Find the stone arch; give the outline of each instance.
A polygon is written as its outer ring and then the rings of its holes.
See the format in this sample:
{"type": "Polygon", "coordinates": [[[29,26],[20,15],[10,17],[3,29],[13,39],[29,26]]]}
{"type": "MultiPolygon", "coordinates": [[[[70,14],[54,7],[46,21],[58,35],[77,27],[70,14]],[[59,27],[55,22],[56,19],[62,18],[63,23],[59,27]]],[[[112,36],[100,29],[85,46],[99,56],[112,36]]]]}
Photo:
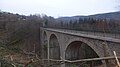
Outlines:
{"type": "Polygon", "coordinates": [[[47,59],[48,51],[47,47],[48,45],[47,34],[44,30],[43,35],[43,47],[42,45],[43,51],[43,58],[46,59],[47,59]]]}
{"type": "Polygon", "coordinates": [[[43,38],[47,40],[47,34],[45,30],[43,33],[43,38]]]}
{"type": "MultiPolygon", "coordinates": [[[[77,40],[79,41],[70,41],[72,42],[68,44],[65,51],[65,59],[68,60],[77,60],[84,59],[95,58],[99,58],[99,56],[95,50],[94,51],[94,47],[93,49],[90,45],[87,45],[89,44],[83,41],[77,40]]],[[[97,61],[93,62],[86,62],[87,65],[88,63],[90,67],[93,67],[93,65],[97,65],[96,66],[104,64],[101,62],[103,61],[97,61]]],[[[70,67],[68,66],[72,64],[66,64],[66,67],[70,67]]],[[[74,64],[78,66],[81,64],[79,63],[74,64]]]]}
{"type": "Polygon", "coordinates": [[[100,50],[98,48],[100,47],[97,48],[95,47],[94,42],[88,41],[87,39],[81,38],[72,38],[66,43],[65,50],[66,50],[70,43],[74,42],[75,41],[80,41],[86,44],[92,48],[97,54],[99,57],[104,57],[104,56],[100,50]]]}
{"type": "Polygon", "coordinates": [[[55,59],[59,60],[60,58],[60,44],[59,44],[57,36],[55,34],[51,34],[49,40],[49,58],[51,59],[55,59]]]}

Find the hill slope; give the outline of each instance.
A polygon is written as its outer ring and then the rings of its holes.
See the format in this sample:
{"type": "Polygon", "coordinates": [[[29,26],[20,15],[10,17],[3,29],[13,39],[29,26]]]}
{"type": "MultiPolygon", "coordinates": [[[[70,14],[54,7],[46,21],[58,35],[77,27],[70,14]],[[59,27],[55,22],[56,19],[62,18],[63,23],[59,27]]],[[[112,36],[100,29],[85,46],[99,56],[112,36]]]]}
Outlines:
{"type": "Polygon", "coordinates": [[[118,20],[120,21],[119,17],[120,19],[120,11],[118,12],[112,12],[108,13],[98,14],[86,16],[78,16],[66,17],[61,17],[57,19],[60,20],[72,20],[82,18],[90,18],[88,17],[96,18],[105,19],[105,18],[109,19],[113,19],[118,20]]]}

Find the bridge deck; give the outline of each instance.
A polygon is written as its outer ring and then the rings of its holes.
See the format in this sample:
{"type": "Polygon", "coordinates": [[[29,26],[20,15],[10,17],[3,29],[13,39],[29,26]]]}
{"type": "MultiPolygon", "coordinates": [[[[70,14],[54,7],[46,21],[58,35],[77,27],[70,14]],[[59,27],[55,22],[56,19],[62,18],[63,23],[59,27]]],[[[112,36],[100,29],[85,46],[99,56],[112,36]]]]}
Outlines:
{"type": "Polygon", "coordinates": [[[113,34],[104,33],[100,33],[96,32],[95,33],[89,32],[78,31],[72,30],[58,29],[48,28],[42,28],[49,31],[51,31],[61,33],[72,35],[77,36],[91,38],[101,40],[115,42],[120,43],[120,38],[119,37],[120,35],[118,34],[114,37],[113,38],[113,34]],[[110,36],[107,36],[108,35],[110,36]]]}

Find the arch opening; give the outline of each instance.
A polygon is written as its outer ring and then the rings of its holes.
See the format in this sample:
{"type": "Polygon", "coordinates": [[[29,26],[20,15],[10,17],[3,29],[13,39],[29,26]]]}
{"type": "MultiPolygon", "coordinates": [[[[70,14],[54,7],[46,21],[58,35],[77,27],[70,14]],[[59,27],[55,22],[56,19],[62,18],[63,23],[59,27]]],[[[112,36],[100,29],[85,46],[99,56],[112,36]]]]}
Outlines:
{"type": "Polygon", "coordinates": [[[59,43],[57,38],[53,33],[50,37],[49,44],[49,51],[50,57],[49,55],[50,59],[55,59],[59,60],[60,58],[60,48],[59,43]]]}
{"type": "MultiPolygon", "coordinates": [[[[68,46],[65,52],[65,59],[67,60],[71,60],[71,61],[75,60],[86,59],[95,58],[99,58],[99,57],[95,51],[89,46],[87,44],[80,41],[73,41],[75,42],[71,42],[68,46]]],[[[80,67],[78,66],[84,65],[88,65],[90,67],[98,66],[102,65],[102,61],[98,60],[96,61],[91,61],[81,62],[71,64],[74,65],[80,67]]],[[[71,65],[70,63],[66,63],[65,67],[66,65],[66,67],[70,67],[71,65]]]]}
{"type": "Polygon", "coordinates": [[[47,59],[48,52],[47,45],[48,47],[47,35],[45,31],[43,34],[43,47],[42,45],[43,49],[43,58],[46,59],[47,59]]]}
{"type": "MultiPolygon", "coordinates": [[[[58,40],[56,36],[57,35],[52,34],[50,37],[49,44],[49,58],[55,60],[60,60],[60,48],[58,40]]],[[[60,67],[60,63],[58,62],[51,61],[48,63],[52,66],[50,67],[60,67]]]]}

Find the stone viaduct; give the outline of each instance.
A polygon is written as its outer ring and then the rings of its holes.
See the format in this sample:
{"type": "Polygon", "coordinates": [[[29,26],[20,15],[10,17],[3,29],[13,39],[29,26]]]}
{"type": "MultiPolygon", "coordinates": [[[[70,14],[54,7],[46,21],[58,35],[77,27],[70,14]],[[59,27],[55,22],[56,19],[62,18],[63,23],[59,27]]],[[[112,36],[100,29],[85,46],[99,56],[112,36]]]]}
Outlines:
{"type": "MultiPolygon", "coordinates": [[[[41,33],[42,31],[41,37],[42,47],[42,51],[43,55],[42,58],[47,59],[62,60],[60,59],[68,60],[72,60],[70,61],[83,59],[96,58],[109,57],[114,56],[113,51],[116,51],[117,55],[120,56],[120,35],[118,34],[102,33],[89,32],[77,31],[71,30],[48,28],[41,28],[41,33]]],[[[114,60],[112,60],[96,60],[94,63],[95,66],[104,65],[101,67],[105,67],[107,62],[108,63],[115,65],[114,64],[114,63],[110,62],[114,60]]],[[[58,66],[54,66],[54,65],[50,67],[70,67],[68,62],[68,64],[59,64],[58,66]]],[[[78,65],[78,63],[75,63],[75,65],[78,65]]],[[[87,62],[88,64],[91,62],[87,62]]]]}

